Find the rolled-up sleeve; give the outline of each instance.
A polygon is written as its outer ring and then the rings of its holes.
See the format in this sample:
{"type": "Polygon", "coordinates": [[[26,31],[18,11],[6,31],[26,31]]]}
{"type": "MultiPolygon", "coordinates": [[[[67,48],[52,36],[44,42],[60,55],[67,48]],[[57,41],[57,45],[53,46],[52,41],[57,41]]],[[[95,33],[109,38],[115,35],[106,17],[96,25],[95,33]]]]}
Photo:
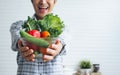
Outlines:
{"type": "Polygon", "coordinates": [[[11,46],[11,47],[13,51],[18,51],[17,42],[20,37],[19,32],[22,27],[22,25],[25,23],[22,21],[18,21],[14,23],[13,23],[10,28],[11,38],[11,43],[12,41],[11,46]]]}
{"type": "Polygon", "coordinates": [[[61,51],[59,55],[66,55],[66,50],[65,46],[66,46],[65,40],[61,37],[59,39],[62,45],[63,46],[61,51]]]}
{"type": "Polygon", "coordinates": [[[70,30],[69,32],[69,27],[67,25],[64,30],[60,36],[59,35],[59,40],[60,40],[63,46],[61,52],[60,51],[59,55],[66,55],[68,50],[70,49],[71,39],[70,30]]]}
{"type": "Polygon", "coordinates": [[[63,46],[61,52],[60,51],[59,55],[66,55],[68,43],[69,41],[67,28],[66,28],[59,37],[59,39],[61,42],[63,46]]]}

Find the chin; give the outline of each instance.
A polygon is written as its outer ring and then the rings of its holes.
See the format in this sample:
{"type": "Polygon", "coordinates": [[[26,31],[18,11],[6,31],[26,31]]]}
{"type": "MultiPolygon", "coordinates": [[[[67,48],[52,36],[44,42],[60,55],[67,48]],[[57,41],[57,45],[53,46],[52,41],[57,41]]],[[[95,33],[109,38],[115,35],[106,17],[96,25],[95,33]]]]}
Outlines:
{"type": "Polygon", "coordinates": [[[42,17],[46,16],[48,13],[44,13],[43,15],[43,13],[39,13],[39,16],[42,17]]]}

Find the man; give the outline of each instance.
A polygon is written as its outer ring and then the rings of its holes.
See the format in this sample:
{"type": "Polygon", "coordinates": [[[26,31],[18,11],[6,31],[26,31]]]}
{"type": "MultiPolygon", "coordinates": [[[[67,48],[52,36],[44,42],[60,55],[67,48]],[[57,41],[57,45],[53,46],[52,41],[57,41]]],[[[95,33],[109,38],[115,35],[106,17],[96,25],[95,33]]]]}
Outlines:
{"type": "MultiPolygon", "coordinates": [[[[17,75],[64,75],[63,73],[62,56],[63,55],[65,54],[65,48],[64,50],[65,43],[64,45],[63,39],[59,39],[59,40],[57,39],[55,43],[50,45],[48,48],[40,48],[39,52],[43,54],[42,59],[38,58],[35,58],[34,51],[35,50],[28,48],[30,47],[24,46],[23,46],[22,42],[19,40],[20,38],[19,32],[21,28],[21,25],[25,24],[24,23],[23,21],[19,21],[17,22],[12,24],[11,28],[10,29],[11,34],[12,38],[12,48],[14,51],[18,51],[17,61],[18,65],[18,68],[17,75]]],[[[43,19],[44,16],[50,13],[51,13],[51,12],[53,8],[56,3],[57,0],[32,0],[32,3],[35,11],[35,15],[32,17],[36,19],[36,20],[40,20],[43,19]]]]}

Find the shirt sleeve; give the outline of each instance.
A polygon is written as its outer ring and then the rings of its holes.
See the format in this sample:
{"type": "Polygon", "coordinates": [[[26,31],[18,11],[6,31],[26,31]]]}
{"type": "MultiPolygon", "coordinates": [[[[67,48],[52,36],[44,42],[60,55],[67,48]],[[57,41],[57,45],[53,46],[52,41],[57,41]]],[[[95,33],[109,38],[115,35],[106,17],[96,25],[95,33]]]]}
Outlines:
{"type": "Polygon", "coordinates": [[[67,48],[66,50],[66,48],[68,40],[66,39],[68,39],[66,35],[67,33],[68,35],[67,29],[65,29],[59,37],[58,39],[59,39],[63,46],[61,52],[60,51],[59,55],[66,55],[67,48]]]}
{"type": "Polygon", "coordinates": [[[68,50],[70,49],[71,39],[72,39],[70,33],[70,29],[69,31],[70,28],[66,25],[64,30],[60,36],[59,35],[59,40],[60,40],[63,46],[61,52],[60,51],[59,55],[66,55],[68,50]]]}
{"type": "Polygon", "coordinates": [[[66,46],[65,40],[61,37],[59,39],[62,44],[63,47],[62,48],[61,53],[60,51],[59,55],[66,55],[66,50],[65,46],[66,46]]]}
{"type": "Polygon", "coordinates": [[[21,26],[25,23],[22,21],[18,21],[14,23],[13,23],[10,28],[11,38],[11,43],[12,41],[11,45],[11,49],[14,51],[18,51],[18,49],[17,42],[20,37],[20,33],[19,35],[20,29],[23,27],[21,26]]]}

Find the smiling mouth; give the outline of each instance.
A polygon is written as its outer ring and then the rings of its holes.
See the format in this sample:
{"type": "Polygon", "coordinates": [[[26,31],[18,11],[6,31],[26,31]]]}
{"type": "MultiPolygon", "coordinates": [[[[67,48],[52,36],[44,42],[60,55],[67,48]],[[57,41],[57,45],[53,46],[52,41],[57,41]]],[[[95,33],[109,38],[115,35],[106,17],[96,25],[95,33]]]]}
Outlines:
{"type": "Polygon", "coordinates": [[[38,9],[39,9],[39,13],[44,14],[47,12],[48,9],[49,8],[44,6],[44,7],[39,6],[38,9]]]}
{"type": "Polygon", "coordinates": [[[43,7],[39,6],[38,8],[40,9],[38,10],[43,9],[48,9],[48,7],[43,7]]]}

